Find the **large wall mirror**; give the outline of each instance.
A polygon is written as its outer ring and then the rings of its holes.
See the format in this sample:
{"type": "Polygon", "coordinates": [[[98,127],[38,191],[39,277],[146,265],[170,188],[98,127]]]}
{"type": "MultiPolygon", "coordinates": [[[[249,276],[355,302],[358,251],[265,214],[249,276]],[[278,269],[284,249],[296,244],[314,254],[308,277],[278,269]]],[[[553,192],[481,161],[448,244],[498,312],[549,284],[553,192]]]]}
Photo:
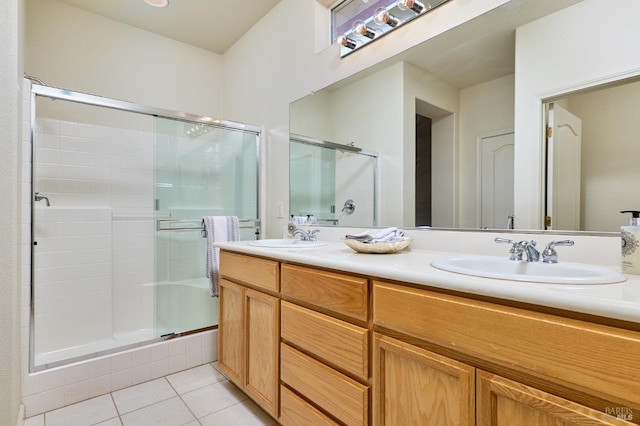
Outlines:
{"type": "MultiPolygon", "coordinates": [[[[613,18],[596,22],[603,49],[619,40],[607,40],[609,31],[617,33],[620,26],[631,25],[631,21],[616,18],[639,8],[629,0],[611,3],[594,0],[558,2],[513,1],[388,60],[290,104],[290,132],[342,144],[350,144],[379,153],[378,200],[378,225],[412,227],[422,226],[474,229],[507,229],[515,224],[516,229],[616,232],[626,220],[618,211],[640,208],[640,198],[626,190],[640,175],[634,163],[640,144],[634,142],[639,88],[632,69],[613,65],[583,77],[576,72],[578,90],[548,83],[524,109],[518,96],[535,86],[526,80],[533,69],[522,72],[524,59],[539,53],[529,42],[544,32],[561,33],[564,27],[571,28],[571,40],[562,43],[578,43],[593,30],[595,21],[606,10],[613,18]],[[557,142],[567,132],[581,132],[581,150],[572,166],[565,157],[552,157],[564,151],[557,142]],[[580,130],[559,122],[562,110],[581,118],[580,130]],[[517,133],[524,113],[536,135],[517,133]],[[557,123],[556,141],[546,139],[549,117],[557,123]],[[536,211],[530,218],[521,212],[536,211]]],[[[547,67],[561,69],[560,74],[570,72],[572,50],[561,50],[566,62],[547,67]]],[[[584,49],[577,48],[575,54],[584,56],[584,49]]]]}
{"type": "Polygon", "coordinates": [[[638,138],[640,131],[640,79],[633,78],[559,97],[545,102],[545,112],[548,127],[546,153],[546,228],[579,231],[615,231],[627,220],[619,211],[640,209],[640,195],[636,194],[640,172],[637,163],[640,158],[640,145],[638,138]]]}

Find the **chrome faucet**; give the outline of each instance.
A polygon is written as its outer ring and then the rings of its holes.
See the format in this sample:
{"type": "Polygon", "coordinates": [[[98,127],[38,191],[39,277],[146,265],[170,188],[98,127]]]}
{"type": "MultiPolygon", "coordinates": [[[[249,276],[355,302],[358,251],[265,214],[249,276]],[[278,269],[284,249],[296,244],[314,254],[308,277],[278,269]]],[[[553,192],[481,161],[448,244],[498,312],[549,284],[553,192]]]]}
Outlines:
{"type": "Polygon", "coordinates": [[[540,259],[540,255],[539,251],[535,248],[536,244],[535,240],[527,241],[523,240],[518,242],[508,239],[497,237],[494,241],[498,243],[506,243],[513,244],[509,252],[510,254],[510,260],[517,261],[523,260],[523,255],[526,255],[526,262],[535,262],[540,259]]]}
{"type": "Polygon", "coordinates": [[[317,229],[311,230],[307,232],[302,229],[298,228],[296,228],[292,233],[293,236],[300,236],[301,241],[316,241],[317,239],[317,233],[320,231],[317,229]]]}
{"type": "Polygon", "coordinates": [[[307,231],[300,228],[293,222],[289,222],[288,226],[288,230],[292,236],[299,236],[301,241],[317,241],[317,235],[320,231],[319,229],[315,229],[307,231]]]}
{"type": "MultiPolygon", "coordinates": [[[[507,243],[512,244],[510,251],[510,260],[519,261],[523,260],[523,255],[526,255],[526,262],[536,262],[540,260],[541,253],[535,248],[536,244],[535,240],[527,241],[518,241],[518,242],[503,238],[497,237],[494,241],[498,243],[507,243]]],[[[569,240],[563,240],[561,241],[553,241],[547,244],[542,253],[542,262],[547,263],[558,263],[558,255],[554,248],[557,246],[573,246],[575,241],[569,240]]]]}

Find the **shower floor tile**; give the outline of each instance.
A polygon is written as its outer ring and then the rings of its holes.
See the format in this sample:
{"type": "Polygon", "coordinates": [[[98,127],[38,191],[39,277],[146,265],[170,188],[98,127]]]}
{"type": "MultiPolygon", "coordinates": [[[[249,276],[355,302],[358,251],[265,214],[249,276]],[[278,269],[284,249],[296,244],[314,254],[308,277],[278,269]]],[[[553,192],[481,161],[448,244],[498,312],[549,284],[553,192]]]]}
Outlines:
{"type": "Polygon", "coordinates": [[[29,418],[23,426],[87,426],[91,425],[112,426],[158,425],[175,426],[204,426],[208,425],[225,426],[269,426],[278,424],[223,376],[215,367],[217,363],[203,365],[91,399],[29,418]]]}

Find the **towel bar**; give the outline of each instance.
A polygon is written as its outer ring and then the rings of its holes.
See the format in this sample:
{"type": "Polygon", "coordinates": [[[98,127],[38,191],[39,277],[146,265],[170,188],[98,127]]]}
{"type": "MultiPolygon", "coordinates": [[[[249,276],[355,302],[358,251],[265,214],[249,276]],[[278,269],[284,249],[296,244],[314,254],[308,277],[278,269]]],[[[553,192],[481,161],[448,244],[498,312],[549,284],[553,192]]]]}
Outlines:
{"type": "MultiPolygon", "coordinates": [[[[203,230],[202,219],[192,220],[181,220],[162,219],[155,221],[157,222],[156,231],[168,231],[203,230]],[[194,224],[191,226],[180,226],[183,224],[194,224]]],[[[239,219],[241,229],[256,228],[260,226],[260,219],[239,219]],[[253,222],[253,226],[249,224],[253,222]]]]}

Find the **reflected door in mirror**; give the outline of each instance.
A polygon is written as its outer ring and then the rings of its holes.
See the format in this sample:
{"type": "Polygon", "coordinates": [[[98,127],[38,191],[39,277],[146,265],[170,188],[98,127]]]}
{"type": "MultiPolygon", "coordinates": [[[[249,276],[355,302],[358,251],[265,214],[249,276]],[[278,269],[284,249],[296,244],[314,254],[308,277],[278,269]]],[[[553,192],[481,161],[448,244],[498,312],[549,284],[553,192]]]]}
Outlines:
{"type": "Polygon", "coordinates": [[[581,158],[582,120],[557,104],[551,103],[548,106],[547,148],[549,155],[547,155],[547,198],[546,229],[572,230],[577,231],[581,229],[581,158]]]}
{"type": "Polygon", "coordinates": [[[514,214],[514,134],[511,132],[503,134],[489,135],[479,139],[481,156],[480,175],[480,221],[480,228],[494,228],[503,229],[508,228],[509,217],[514,214]]]}

